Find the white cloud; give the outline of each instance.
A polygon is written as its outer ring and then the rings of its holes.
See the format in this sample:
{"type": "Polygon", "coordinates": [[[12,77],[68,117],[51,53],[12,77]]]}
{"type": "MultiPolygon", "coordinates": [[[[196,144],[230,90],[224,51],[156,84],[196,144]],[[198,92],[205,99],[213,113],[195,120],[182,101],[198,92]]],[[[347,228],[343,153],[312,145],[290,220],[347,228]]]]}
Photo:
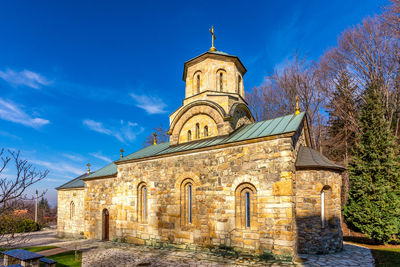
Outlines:
{"type": "Polygon", "coordinates": [[[10,101],[6,101],[0,98],[0,119],[1,119],[9,121],[27,126],[34,128],[38,128],[42,126],[50,123],[50,121],[46,119],[40,118],[36,118],[29,115],[15,104],[10,101]]]}
{"type": "Polygon", "coordinates": [[[90,153],[90,155],[98,159],[108,162],[112,162],[111,158],[108,157],[103,155],[102,154],[101,152],[97,152],[95,153],[90,153]]]}
{"type": "Polygon", "coordinates": [[[121,142],[125,143],[134,141],[136,139],[137,135],[141,134],[144,130],[144,128],[140,126],[139,127],[137,123],[133,123],[129,121],[125,122],[121,120],[119,125],[111,126],[106,126],[101,122],[96,121],[88,119],[83,120],[83,124],[92,130],[101,133],[111,136],[113,136],[121,142]]]}
{"type": "Polygon", "coordinates": [[[4,131],[0,130],[0,136],[8,137],[10,138],[22,140],[21,138],[6,131],[4,131]]]}
{"type": "Polygon", "coordinates": [[[47,178],[44,180],[51,182],[63,182],[64,183],[68,181],[68,180],[59,179],[47,178]]]}
{"type": "Polygon", "coordinates": [[[167,111],[165,109],[167,105],[158,97],[142,95],[139,95],[132,93],[130,95],[134,100],[136,102],[135,105],[140,108],[145,110],[148,114],[159,114],[164,113],[167,111]]]}
{"type": "Polygon", "coordinates": [[[21,85],[30,87],[36,89],[40,89],[42,85],[43,86],[46,86],[51,84],[52,82],[48,80],[43,76],[37,73],[33,72],[29,70],[25,70],[18,72],[15,71],[10,69],[6,69],[5,71],[0,71],[0,78],[1,78],[10,84],[14,86],[18,86],[21,85]]]}
{"type": "Polygon", "coordinates": [[[105,128],[101,122],[97,122],[93,120],[87,119],[83,121],[83,124],[87,126],[90,129],[97,132],[102,133],[109,135],[113,134],[112,133],[110,130],[105,128]]]}
{"type": "Polygon", "coordinates": [[[6,168],[1,172],[0,173],[0,179],[15,179],[17,175],[16,175],[15,171],[13,172],[9,172],[11,171],[7,168],[6,168]]]}
{"type": "Polygon", "coordinates": [[[73,161],[75,161],[80,162],[84,160],[82,156],[74,154],[71,154],[65,153],[61,155],[64,156],[64,157],[73,161]]]}
{"type": "Polygon", "coordinates": [[[86,170],[84,166],[81,167],[83,168],[79,168],[68,163],[59,161],[57,162],[52,162],[48,161],[31,159],[30,161],[29,159],[29,163],[39,165],[48,169],[51,173],[52,171],[56,172],[67,173],[78,175],[82,175],[86,170]]]}

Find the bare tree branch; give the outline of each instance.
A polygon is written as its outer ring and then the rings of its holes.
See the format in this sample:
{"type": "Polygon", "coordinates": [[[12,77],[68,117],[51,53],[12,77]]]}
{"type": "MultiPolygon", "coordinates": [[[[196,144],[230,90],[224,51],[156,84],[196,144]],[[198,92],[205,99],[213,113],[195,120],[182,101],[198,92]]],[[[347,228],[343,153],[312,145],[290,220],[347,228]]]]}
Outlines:
{"type": "MultiPolygon", "coordinates": [[[[23,209],[28,200],[34,199],[26,197],[26,191],[29,187],[45,178],[49,172],[48,170],[41,171],[32,166],[28,161],[20,158],[20,152],[8,150],[8,155],[5,155],[5,150],[1,148],[0,153],[1,162],[0,169],[0,222],[2,229],[0,232],[0,239],[2,246],[11,245],[16,242],[21,242],[27,238],[29,234],[16,234],[16,230],[12,219],[14,215],[14,210],[19,209],[23,209]],[[13,164],[12,171],[8,171],[6,176],[4,175],[5,169],[6,171],[12,162],[13,164]]],[[[40,196],[44,196],[45,192],[41,192],[40,196]]]]}

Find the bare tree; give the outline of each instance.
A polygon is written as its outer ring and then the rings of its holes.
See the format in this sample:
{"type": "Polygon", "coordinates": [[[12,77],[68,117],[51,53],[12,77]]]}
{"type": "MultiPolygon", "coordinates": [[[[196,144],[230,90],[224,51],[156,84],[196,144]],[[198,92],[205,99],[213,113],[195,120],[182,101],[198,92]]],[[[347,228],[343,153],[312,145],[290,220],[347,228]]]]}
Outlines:
{"type": "Polygon", "coordinates": [[[287,103],[282,101],[285,97],[285,92],[280,89],[274,81],[272,76],[266,78],[265,82],[260,86],[252,88],[250,92],[246,92],[246,101],[248,104],[256,121],[261,121],[270,119],[287,114],[293,112],[293,108],[288,108],[287,103]]]}
{"type": "Polygon", "coordinates": [[[297,52],[293,58],[287,62],[281,69],[275,71],[273,75],[266,77],[264,84],[262,86],[253,88],[246,96],[246,100],[249,104],[250,108],[255,116],[255,120],[263,120],[270,119],[275,117],[294,113],[295,110],[296,96],[299,97],[301,109],[307,113],[308,118],[313,142],[321,151],[322,147],[321,143],[323,131],[323,125],[326,120],[325,116],[321,111],[325,99],[320,89],[320,82],[318,79],[317,66],[314,62],[310,62],[305,58],[300,57],[297,52]]]}
{"type": "MultiPolygon", "coordinates": [[[[2,224],[2,231],[0,231],[0,236],[1,246],[12,246],[13,244],[22,242],[29,236],[26,234],[16,234],[15,224],[13,222],[14,210],[19,209],[23,209],[26,203],[33,199],[26,196],[26,190],[34,184],[42,180],[47,176],[49,172],[48,170],[40,171],[35,168],[25,160],[20,158],[20,152],[15,152],[8,149],[7,154],[3,148],[0,151],[0,217],[0,221],[2,224]],[[14,165],[12,172],[6,172],[11,175],[6,175],[5,171],[10,165],[14,165]]],[[[43,196],[45,192],[41,192],[40,196],[43,196]]]]}
{"type": "Polygon", "coordinates": [[[385,11],[382,17],[384,25],[385,23],[391,29],[394,36],[399,37],[400,37],[400,0],[391,0],[391,4],[385,8],[385,11]]]}
{"type": "Polygon", "coordinates": [[[146,147],[154,144],[154,134],[155,132],[156,136],[156,142],[159,143],[164,143],[169,141],[169,137],[167,133],[168,130],[163,128],[161,124],[159,127],[152,129],[154,130],[154,133],[148,136],[146,138],[144,142],[143,143],[143,147],[146,147]]]}
{"type": "Polygon", "coordinates": [[[379,85],[379,89],[383,91],[387,118],[391,123],[391,127],[395,127],[399,112],[399,90],[398,81],[400,69],[399,58],[399,42],[398,38],[394,37],[390,27],[386,24],[382,23],[379,17],[365,19],[359,24],[347,30],[339,37],[337,47],[327,51],[320,61],[320,70],[325,73],[324,77],[330,80],[326,83],[332,85],[323,88],[327,90],[327,97],[331,96],[343,71],[346,71],[350,77],[357,85],[356,97],[363,101],[363,93],[367,85],[373,83],[379,85]]]}

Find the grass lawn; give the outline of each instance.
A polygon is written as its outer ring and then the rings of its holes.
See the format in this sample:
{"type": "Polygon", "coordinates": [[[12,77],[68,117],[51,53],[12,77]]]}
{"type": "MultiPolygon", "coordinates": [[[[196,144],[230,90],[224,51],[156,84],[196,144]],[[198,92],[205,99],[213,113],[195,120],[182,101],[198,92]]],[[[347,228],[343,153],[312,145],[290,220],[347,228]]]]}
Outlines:
{"type": "Polygon", "coordinates": [[[56,248],[58,247],[55,246],[40,246],[36,247],[25,247],[21,249],[27,250],[33,252],[37,252],[51,249],[56,248]]]}
{"type": "Polygon", "coordinates": [[[393,266],[400,266],[400,246],[387,246],[381,245],[383,246],[367,246],[371,249],[373,256],[375,260],[375,265],[378,266],[388,266],[386,267],[393,266]]]}
{"type": "MultiPolygon", "coordinates": [[[[46,250],[50,249],[57,248],[56,246],[40,246],[36,247],[26,247],[20,248],[26,250],[33,252],[37,252],[46,250]]],[[[0,251],[4,251],[9,250],[16,249],[18,248],[0,248],[0,251]]]]}
{"type": "MultiPolygon", "coordinates": [[[[80,267],[81,265],[82,253],[80,252],[78,252],[78,261],[75,261],[75,255],[74,251],[68,251],[70,252],[66,252],[46,257],[56,261],[58,261],[57,262],[56,266],[59,267],[69,266],[76,267],[80,267]]],[[[41,266],[45,266],[43,265],[41,264],[41,266]]]]}
{"type": "Polygon", "coordinates": [[[366,247],[367,247],[372,250],[371,251],[375,261],[375,265],[378,266],[392,267],[396,267],[400,266],[400,245],[370,245],[371,241],[369,240],[362,240],[362,238],[358,238],[358,240],[356,241],[357,238],[353,237],[352,238],[346,237],[344,239],[353,243],[366,247]]]}
{"type": "MultiPolygon", "coordinates": [[[[69,251],[71,252],[66,252],[46,257],[56,261],[57,261],[56,267],[65,267],[67,266],[78,267],[82,266],[81,265],[82,253],[78,251],[78,261],[75,262],[75,252],[73,251],[69,251]]],[[[38,252],[50,249],[57,248],[56,246],[40,246],[36,247],[25,247],[21,249],[27,250],[33,252],[38,252]]],[[[9,250],[11,249],[0,249],[0,251],[9,250]]],[[[42,262],[40,266],[45,266],[42,262]]]]}

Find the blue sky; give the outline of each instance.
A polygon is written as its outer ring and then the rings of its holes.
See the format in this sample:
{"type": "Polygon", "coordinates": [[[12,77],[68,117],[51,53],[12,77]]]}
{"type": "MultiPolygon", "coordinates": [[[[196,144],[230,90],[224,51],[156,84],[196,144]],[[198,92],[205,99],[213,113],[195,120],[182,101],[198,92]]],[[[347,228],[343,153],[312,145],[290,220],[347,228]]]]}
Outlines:
{"type": "MultiPolygon", "coordinates": [[[[215,45],[217,49],[240,57],[248,71],[244,78],[245,90],[261,84],[265,76],[273,72],[274,68],[282,64],[297,50],[311,60],[318,59],[323,52],[336,44],[337,36],[345,29],[359,22],[366,16],[379,13],[388,0],[343,0],[331,1],[309,0],[282,0],[278,1],[53,1],[1,1],[0,9],[0,147],[21,150],[22,156],[41,169],[47,168],[51,171],[46,179],[32,187],[28,193],[37,189],[48,189],[47,197],[53,204],[57,200],[54,188],[85,172],[87,161],[95,171],[119,157],[119,151],[122,147],[128,154],[140,149],[146,136],[152,133],[152,128],[161,125],[168,127],[168,115],[182,104],[185,84],[182,80],[183,62],[209,50],[211,39],[208,29],[214,25],[217,38],[215,45]]],[[[3,175],[13,176],[11,169],[3,175]]]]}

